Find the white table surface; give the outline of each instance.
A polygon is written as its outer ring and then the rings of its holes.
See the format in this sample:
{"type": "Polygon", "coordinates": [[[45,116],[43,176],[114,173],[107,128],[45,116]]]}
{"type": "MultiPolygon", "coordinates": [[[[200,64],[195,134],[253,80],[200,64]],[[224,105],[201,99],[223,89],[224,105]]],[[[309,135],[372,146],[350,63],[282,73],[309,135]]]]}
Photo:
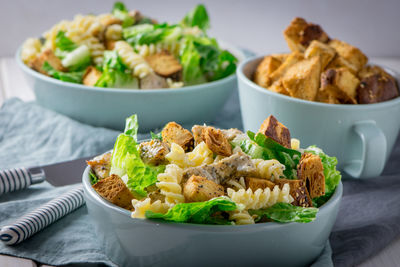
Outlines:
{"type": "MultiPolygon", "coordinates": [[[[29,85],[28,85],[22,72],[18,67],[14,58],[9,58],[0,58],[0,104],[1,106],[5,99],[13,97],[17,97],[25,101],[31,101],[35,99],[35,97],[29,85]]],[[[383,250],[374,255],[358,266],[362,267],[373,267],[378,266],[382,267],[391,266],[400,266],[400,237],[390,244],[383,250]]],[[[2,255],[0,255],[0,267],[12,267],[16,266],[27,267],[33,267],[40,266],[45,267],[48,265],[42,265],[30,260],[13,257],[2,255]]],[[[370,60],[374,62],[374,63],[386,66],[400,73],[400,58],[374,58],[370,60]]]]}

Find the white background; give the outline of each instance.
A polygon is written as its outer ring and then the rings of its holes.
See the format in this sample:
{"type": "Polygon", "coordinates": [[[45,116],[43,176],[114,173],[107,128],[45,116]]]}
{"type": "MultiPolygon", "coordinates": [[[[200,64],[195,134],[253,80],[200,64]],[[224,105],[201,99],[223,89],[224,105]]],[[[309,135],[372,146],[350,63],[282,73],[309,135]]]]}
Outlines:
{"type": "MultiPolygon", "coordinates": [[[[295,16],[301,16],[313,22],[320,24],[331,37],[341,39],[361,48],[369,56],[400,56],[400,0],[342,0],[338,1],[326,0],[296,0],[272,1],[250,0],[243,1],[213,0],[202,1],[192,0],[179,1],[175,0],[142,0],[140,1],[124,1],[129,9],[136,9],[161,21],[177,22],[197,3],[202,2],[206,4],[211,20],[211,35],[261,54],[266,54],[272,52],[283,52],[288,50],[282,35],[283,30],[295,16]]],[[[72,19],[74,14],[101,13],[110,11],[114,1],[106,0],[101,1],[89,0],[0,0],[0,56],[12,56],[25,38],[32,36],[38,36],[57,22],[63,19],[72,19]]]]}

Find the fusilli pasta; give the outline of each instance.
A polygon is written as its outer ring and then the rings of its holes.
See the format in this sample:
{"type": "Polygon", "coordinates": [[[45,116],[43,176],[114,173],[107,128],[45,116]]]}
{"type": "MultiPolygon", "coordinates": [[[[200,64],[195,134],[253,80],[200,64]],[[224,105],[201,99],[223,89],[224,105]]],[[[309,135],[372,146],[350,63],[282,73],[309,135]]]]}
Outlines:
{"type": "Polygon", "coordinates": [[[114,50],[118,53],[122,60],[132,71],[134,76],[141,78],[143,78],[149,74],[152,70],[145,60],[144,57],[134,52],[133,48],[126,42],[124,41],[117,41],[114,50]]]}
{"type": "Polygon", "coordinates": [[[138,54],[139,54],[144,57],[165,51],[167,51],[172,54],[178,57],[180,48],[180,43],[178,42],[157,42],[159,43],[154,43],[147,45],[137,45],[134,47],[138,54]]]}
{"type": "Polygon", "coordinates": [[[209,164],[213,163],[213,153],[204,142],[201,142],[194,148],[192,152],[187,153],[187,155],[190,162],[191,160],[191,165],[195,166],[199,166],[203,164],[209,164]]]}
{"type": "Polygon", "coordinates": [[[167,83],[169,88],[180,88],[184,86],[184,83],[180,81],[175,81],[170,78],[167,78],[167,83]]]}
{"type": "Polygon", "coordinates": [[[227,185],[237,189],[237,190],[242,189],[244,189],[245,191],[246,187],[245,182],[243,177],[241,177],[237,180],[235,179],[231,179],[225,183],[227,184],[227,185]]]}
{"type": "Polygon", "coordinates": [[[175,143],[173,143],[172,142],[170,151],[166,156],[166,158],[170,163],[175,164],[181,168],[186,168],[191,167],[193,163],[189,160],[188,156],[185,152],[182,147],[175,143]]]}
{"type": "Polygon", "coordinates": [[[291,148],[296,150],[300,149],[300,142],[299,140],[295,138],[291,138],[291,148]]]}
{"type": "Polygon", "coordinates": [[[115,24],[108,26],[105,31],[105,36],[106,40],[108,40],[117,41],[122,39],[122,26],[118,24],[115,24]]]}
{"type": "Polygon", "coordinates": [[[158,174],[157,178],[159,182],[156,183],[156,185],[160,190],[161,194],[165,195],[165,202],[170,205],[173,205],[184,202],[184,197],[182,194],[182,188],[180,184],[183,174],[183,170],[174,164],[167,165],[164,173],[158,174]]]}
{"type": "Polygon", "coordinates": [[[235,224],[239,225],[254,224],[255,222],[253,217],[245,210],[239,211],[240,210],[236,210],[229,213],[229,219],[234,221],[235,223],[235,224]]]}
{"type": "Polygon", "coordinates": [[[147,198],[143,200],[138,200],[134,199],[132,200],[132,204],[134,208],[134,210],[131,214],[132,219],[133,218],[145,218],[145,212],[148,210],[158,213],[162,213],[164,214],[168,211],[169,207],[169,205],[158,200],[152,203],[150,198],[147,198]]]}
{"type": "Polygon", "coordinates": [[[272,191],[268,188],[264,189],[257,189],[254,193],[251,188],[246,190],[242,189],[235,191],[230,188],[227,189],[227,193],[230,198],[237,204],[243,205],[247,209],[260,209],[269,207],[279,202],[288,203],[293,202],[293,198],[290,194],[290,188],[289,184],[285,184],[281,190],[277,185],[272,191]]]}
{"type": "Polygon", "coordinates": [[[270,160],[254,159],[252,160],[257,170],[257,175],[261,178],[272,180],[277,179],[284,176],[283,171],[285,170],[285,166],[278,161],[274,159],[270,160]]]}
{"type": "Polygon", "coordinates": [[[22,47],[21,56],[22,61],[27,64],[28,63],[32,61],[37,57],[41,50],[42,45],[41,44],[40,40],[36,38],[28,38],[24,43],[22,47]]]}

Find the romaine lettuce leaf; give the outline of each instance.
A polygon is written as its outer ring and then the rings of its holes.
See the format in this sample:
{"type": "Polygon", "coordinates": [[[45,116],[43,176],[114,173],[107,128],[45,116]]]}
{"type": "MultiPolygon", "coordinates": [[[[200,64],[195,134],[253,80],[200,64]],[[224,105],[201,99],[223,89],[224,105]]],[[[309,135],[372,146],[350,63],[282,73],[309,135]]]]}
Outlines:
{"type": "Polygon", "coordinates": [[[188,27],[192,27],[196,26],[203,30],[204,31],[208,29],[209,27],[209,19],[207,11],[204,5],[203,4],[199,4],[194,8],[185,16],[181,22],[182,25],[188,27]]]}
{"type": "Polygon", "coordinates": [[[108,87],[129,88],[138,88],[138,80],[134,77],[132,75],[128,67],[123,63],[121,59],[118,55],[116,51],[105,51],[104,54],[103,68],[103,72],[101,76],[96,83],[95,86],[100,87],[108,87]]]}
{"type": "Polygon", "coordinates": [[[236,209],[236,204],[228,198],[224,197],[219,197],[210,200],[202,202],[184,203],[180,203],[176,205],[172,208],[165,214],[157,213],[150,211],[146,211],[145,216],[150,219],[163,219],[168,221],[181,222],[204,224],[230,224],[228,220],[224,220],[221,218],[211,216],[215,213],[219,211],[232,211],[236,209]]]}
{"type": "Polygon", "coordinates": [[[85,45],[82,45],[70,52],[66,53],[65,54],[63,59],[62,60],[62,65],[67,68],[71,71],[76,71],[85,69],[85,68],[91,64],[91,59],[90,52],[89,48],[85,45]]]}
{"type": "Polygon", "coordinates": [[[62,58],[65,56],[66,52],[70,52],[74,50],[79,46],[76,44],[71,40],[67,37],[65,36],[65,32],[63,31],[58,31],[56,36],[55,43],[56,48],[55,53],[58,57],[62,58]]]}
{"type": "Polygon", "coordinates": [[[137,115],[133,115],[126,119],[125,132],[119,135],[114,146],[111,161],[111,173],[119,175],[121,178],[126,175],[127,179],[126,183],[128,188],[134,193],[137,198],[141,198],[147,196],[146,188],[156,183],[158,173],[164,172],[165,166],[154,166],[148,165],[143,162],[140,156],[139,147],[136,141],[138,128],[137,115]]]}
{"type": "Polygon", "coordinates": [[[150,133],[151,137],[151,139],[157,139],[161,141],[162,141],[162,134],[161,132],[157,133],[157,134],[151,131],[150,133]]]}
{"type": "Polygon", "coordinates": [[[276,159],[285,166],[284,175],[285,173],[286,178],[291,179],[297,179],[297,166],[299,163],[301,157],[301,153],[299,151],[287,148],[281,145],[270,138],[268,138],[264,135],[260,133],[255,134],[249,130],[247,133],[250,139],[258,145],[263,148],[262,157],[265,160],[276,159]]]}
{"type": "Polygon", "coordinates": [[[308,207],[303,207],[295,206],[291,204],[287,203],[277,203],[272,206],[268,208],[264,209],[254,210],[249,210],[250,215],[257,215],[256,222],[261,220],[264,216],[265,217],[276,222],[285,223],[292,222],[307,223],[315,220],[317,212],[318,212],[318,208],[308,207]]]}
{"type": "Polygon", "coordinates": [[[338,162],[336,157],[331,157],[327,155],[319,148],[315,146],[311,146],[307,148],[306,147],[305,152],[312,153],[320,157],[324,168],[325,184],[325,195],[317,198],[313,198],[313,205],[318,207],[324,204],[331,197],[335,190],[341,179],[341,174],[337,169],[336,171],[336,166],[338,162]]]}
{"type": "Polygon", "coordinates": [[[46,71],[48,75],[53,77],[62,81],[76,83],[82,83],[82,79],[84,74],[84,71],[69,72],[64,72],[58,71],[51,66],[47,61],[45,61],[42,67],[44,71],[46,71]]]}
{"type": "Polygon", "coordinates": [[[95,173],[91,170],[89,172],[89,176],[91,185],[92,185],[96,184],[99,180],[95,173]]]}
{"type": "Polygon", "coordinates": [[[155,43],[163,41],[169,41],[169,42],[178,40],[182,34],[182,29],[174,25],[169,25],[165,23],[161,24],[141,24],[130,27],[123,30],[123,35],[124,39],[133,46],[137,45],[141,45],[155,43]]]}
{"type": "Polygon", "coordinates": [[[194,44],[192,38],[188,38],[181,52],[181,56],[180,60],[182,65],[182,75],[185,85],[194,85],[204,83],[207,81],[205,77],[201,68],[201,56],[196,49],[194,44]]]}
{"type": "Polygon", "coordinates": [[[133,17],[129,15],[129,12],[125,5],[121,2],[115,2],[111,13],[117,18],[121,20],[122,20],[122,27],[128,27],[134,24],[135,22],[134,18],[133,17]]]}

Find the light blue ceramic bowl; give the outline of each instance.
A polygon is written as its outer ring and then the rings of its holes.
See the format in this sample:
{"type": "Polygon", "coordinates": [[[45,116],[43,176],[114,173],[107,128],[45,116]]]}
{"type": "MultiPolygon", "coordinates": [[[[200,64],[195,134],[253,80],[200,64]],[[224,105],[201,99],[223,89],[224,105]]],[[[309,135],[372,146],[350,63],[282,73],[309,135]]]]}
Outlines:
{"type": "MultiPolygon", "coordinates": [[[[377,177],[382,171],[394,145],[400,128],[400,120],[398,116],[400,112],[400,97],[388,101],[375,104],[353,105],[329,104],[302,100],[270,91],[258,85],[252,81],[254,71],[263,57],[255,57],[242,62],[237,69],[240,104],[243,123],[245,130],[257,131],[264,119],[272,114],[290,129],[292,137],[298,138],[302,143],[301,147],[306,147],[310,145],[316,145],[324,150],[327,154],[338,157],[338,169],[344,170],[347,175],[357,178],[377,177]]],[[[394,72],[386,68],[384,69],[395,77],[400,77],[394,72]]]]}
{"type": "MultiPolygon", "coordinates": [[[[195,124],[214,121],[218,111],[222,108],[232,91],[237,85],[235,74],[220,80],[199,85],[173,89],[134,90],[130,89],[105,88],[91,87],[57,80],[46,76],[31,69],[22,62],[19,49],[16,55],[16,59],[32,87],[37,101],[40,105],[70,117],[81,122],[93,125],[121,130],[123,129],[125,118],[136,113],[139,119],[140,131],[147,132],[156,128],[164,126],[167,122],[172,121],[195,124]]],[[[239,49],[221,42],[221,46],[233,53],[241,62],[246,57],[239,49]]]]}
{"type": "Polygon", "coordinates": [[[87,207],[100,242],[104,247],[106,253],[111,260],[120,266],[292,266],[307,266],[315,260],[321,253],[326,244],[337,215],[342,194],[342,184],[340,183],[330,200],[321,207],[315,221],[306,224],[298,223],[263,223],[252,225],[231,226],[223,225],[204,225],[163,222],[130,218],[130,212],[110,203],[102,198],[91,186],[89,176],[89,166],[83,173],[83,185],[87,207]]]}

